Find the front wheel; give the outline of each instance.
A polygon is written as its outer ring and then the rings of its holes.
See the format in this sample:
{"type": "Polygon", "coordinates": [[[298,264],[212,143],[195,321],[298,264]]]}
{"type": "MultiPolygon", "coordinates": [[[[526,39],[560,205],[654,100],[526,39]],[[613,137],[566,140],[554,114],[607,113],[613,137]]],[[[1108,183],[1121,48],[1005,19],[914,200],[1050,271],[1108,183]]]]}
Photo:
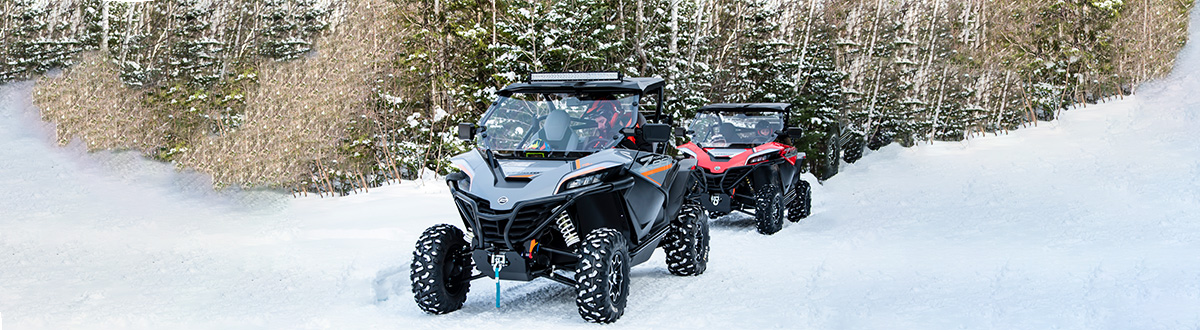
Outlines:
{"type": "Polygon", "coordinates": [[[576,285],[578,311],[582,318],[592,323],[612,323],[623,315],[628,295],[629,287],[630,260],[626,238],[617,230],[606,228],[598,228],[588,234],[580,249],[581,256],[576,269],[576,285]]]}
{"type": "Polygon", "coordinates": [[[701,274],[705,271],[708,259],[710,237],[709,232],[708,219],[699,202],[689,199],[684,204],[677,219],[671,223],[669,231],[664,240],[663,248],[666,253],[666,260],[668,269],[672,274],[680,276],[692,276],[701,274]]]}
{"type": "Polygon", "coordinates": [[[418,306],[427,313],[436,314],[445,314],[459,309],[463,306],[469,289],[471,274],[474,265],[469,253],[469,246],[462,231],[451,225],[441,224],[429,228],[422,234],[415,247],[411,267],[412,290],[418,306]]]}
{"type": "Polygon", "coordinates": [[[755,194],[756,203],[755,208],[755,216],[757,224],[757,231],[762,234],[771,235],[782,229],[783,223],[784,211],[782,203],[783,197],[778,186],[774,184],[767,184],[756,191],[755,194]]]}
{"type": "Polygon", "coordinates": [[[790,222],[798,222],[811,214],[811,187],[809,183],[802,179],[798,179],[796,187],[796,197],[788,204],[788,213],[787,217],[790,222]]]}

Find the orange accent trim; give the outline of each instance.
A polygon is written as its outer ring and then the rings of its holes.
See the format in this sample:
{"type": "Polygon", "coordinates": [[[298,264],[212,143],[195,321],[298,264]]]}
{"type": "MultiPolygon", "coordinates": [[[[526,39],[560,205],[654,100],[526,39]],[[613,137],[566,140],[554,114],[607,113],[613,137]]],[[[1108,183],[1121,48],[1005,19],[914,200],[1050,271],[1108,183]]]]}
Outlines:
{"type": "Polygon", "coordinates": [[[674,165],[672,164],[668,164],[645,172],[643,172],[640,174],[647,176],[657,173],[661,172],[668,169],[674,165]]]}
{"type": "Polygon", "coordinates": [[[508,176],[508,178],[529,178],[537,175],[535,174],[531,174],[527,175],[524,175],[508,176]]]}
{"type": "Polygon", "coordinates": [[[576,161],[575,159],[575,170],[576,170],[595,164],[593,163],[581,163],[581,161],[577,159],[576,161]]]}
{"type": "Polygon", "coordinates": [[[656,184],[661,186],[662,184],[650,177],[650,175],[658,173],[666,170],[672,167],[674,165],[672,164],[668,164],[645,172],[643,172],[641,174],[656,184]]]}

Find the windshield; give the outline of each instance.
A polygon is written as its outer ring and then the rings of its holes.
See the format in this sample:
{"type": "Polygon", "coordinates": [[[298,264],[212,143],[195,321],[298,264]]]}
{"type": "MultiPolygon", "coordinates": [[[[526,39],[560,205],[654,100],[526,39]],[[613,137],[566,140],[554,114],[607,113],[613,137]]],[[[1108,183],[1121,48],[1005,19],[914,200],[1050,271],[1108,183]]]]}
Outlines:
{"type": "Polygon", "coordinates": [[[493,150],[560,151],[595,151],[613,147],[621,141],[620,129],[633,126],[637,117],[638,96],[625,94],[520,93],[499,97],[483,118],[480,126],[487,127],[480,136],[480,146],[493,150]]]}
{"type": "Polygon", "coordinates": [[[783,118],[780,112],[732,112],[706,111],[698,113],[689,128],[693,133],[692,139],[698,146],[716,148],[731,147],[736,145],[755,146],[774,141],[776,137],[776,132],[783,128],[783,118]]]}

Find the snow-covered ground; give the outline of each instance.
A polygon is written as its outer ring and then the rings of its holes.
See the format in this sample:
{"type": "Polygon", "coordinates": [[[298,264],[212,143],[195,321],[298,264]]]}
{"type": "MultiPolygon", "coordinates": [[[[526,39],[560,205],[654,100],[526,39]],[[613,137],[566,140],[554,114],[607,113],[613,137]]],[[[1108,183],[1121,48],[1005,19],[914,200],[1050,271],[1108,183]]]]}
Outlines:
{"type": "MultiPolygon", "coordinates": [[[[714,220],[711,262],[705,275],[683,278],[668,274],[661,254],[634,269],[628,311],[611,328],[998,329],[1200,329],[1200,92],[1200,48],[1193,43],[1185,49],[1172,76],[1144,87],[1140,95],[1065,112],[1060,120],[998,136],[905,148],[890,146],[872,153],[814,191],[814,216],[773,236],[758,235],[749,221],[735,216],[714,220]]],[[[203,175],[182,173],[129,152],[85,153],[80,146],[56,147],[51,131],[30,106],[28,83],[0,87],[0,314],[7,329],[118,328],[172,329],[177,328],[467,328],[478,329],[595,328],[576,315],[572,289],[549,281],[504,282],[502,308],[493,307],[494,288],[485,280],[476,281],[464,309],[441,317],[423,314],[413,303],[408,283],[408,266],[416,236],[432,223],[459,223],[450,198],[439,182],[407,182],[344,198],[301,198],[261,191],[211,192],[203,175]]]]}

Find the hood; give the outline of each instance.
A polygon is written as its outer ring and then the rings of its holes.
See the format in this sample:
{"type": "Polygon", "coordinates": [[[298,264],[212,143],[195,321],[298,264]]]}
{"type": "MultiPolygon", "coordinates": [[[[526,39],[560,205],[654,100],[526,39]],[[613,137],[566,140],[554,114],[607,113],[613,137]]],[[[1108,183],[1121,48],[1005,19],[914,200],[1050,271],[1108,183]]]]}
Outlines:
{"type": "Polygon", "coordinates": [[[518,202],[547,197],[556,194],[560,186],[567,180],[583,174],[605,168],[628,165],[633,160],[633,152],[628,150],[606,150],[575,160],[501,159],[497,159],[498,167],[489,166],[482,151],[475,150],[451,158],[452,163],[470,177],[470,184],[460,188],[469,193],[489,201],[489,208],[499,211],[511,210],[518,202]]]}
{"type": "MultiPolygon", "coordinates": [[[[691,142],[678,147],[678,149],[689,156],[697,159],[697,165],[711,173],[719,174],[725,172],[731,168],[742,166],[746,166],[748,160],[757,156],[770,153],[780,152],[786,149],[787,146],[775,143],[769,143],[753,148],[703,148],[691,142]]],[[[788,160],[794,164],[795,160],[793,157],[788,160]]]]}

